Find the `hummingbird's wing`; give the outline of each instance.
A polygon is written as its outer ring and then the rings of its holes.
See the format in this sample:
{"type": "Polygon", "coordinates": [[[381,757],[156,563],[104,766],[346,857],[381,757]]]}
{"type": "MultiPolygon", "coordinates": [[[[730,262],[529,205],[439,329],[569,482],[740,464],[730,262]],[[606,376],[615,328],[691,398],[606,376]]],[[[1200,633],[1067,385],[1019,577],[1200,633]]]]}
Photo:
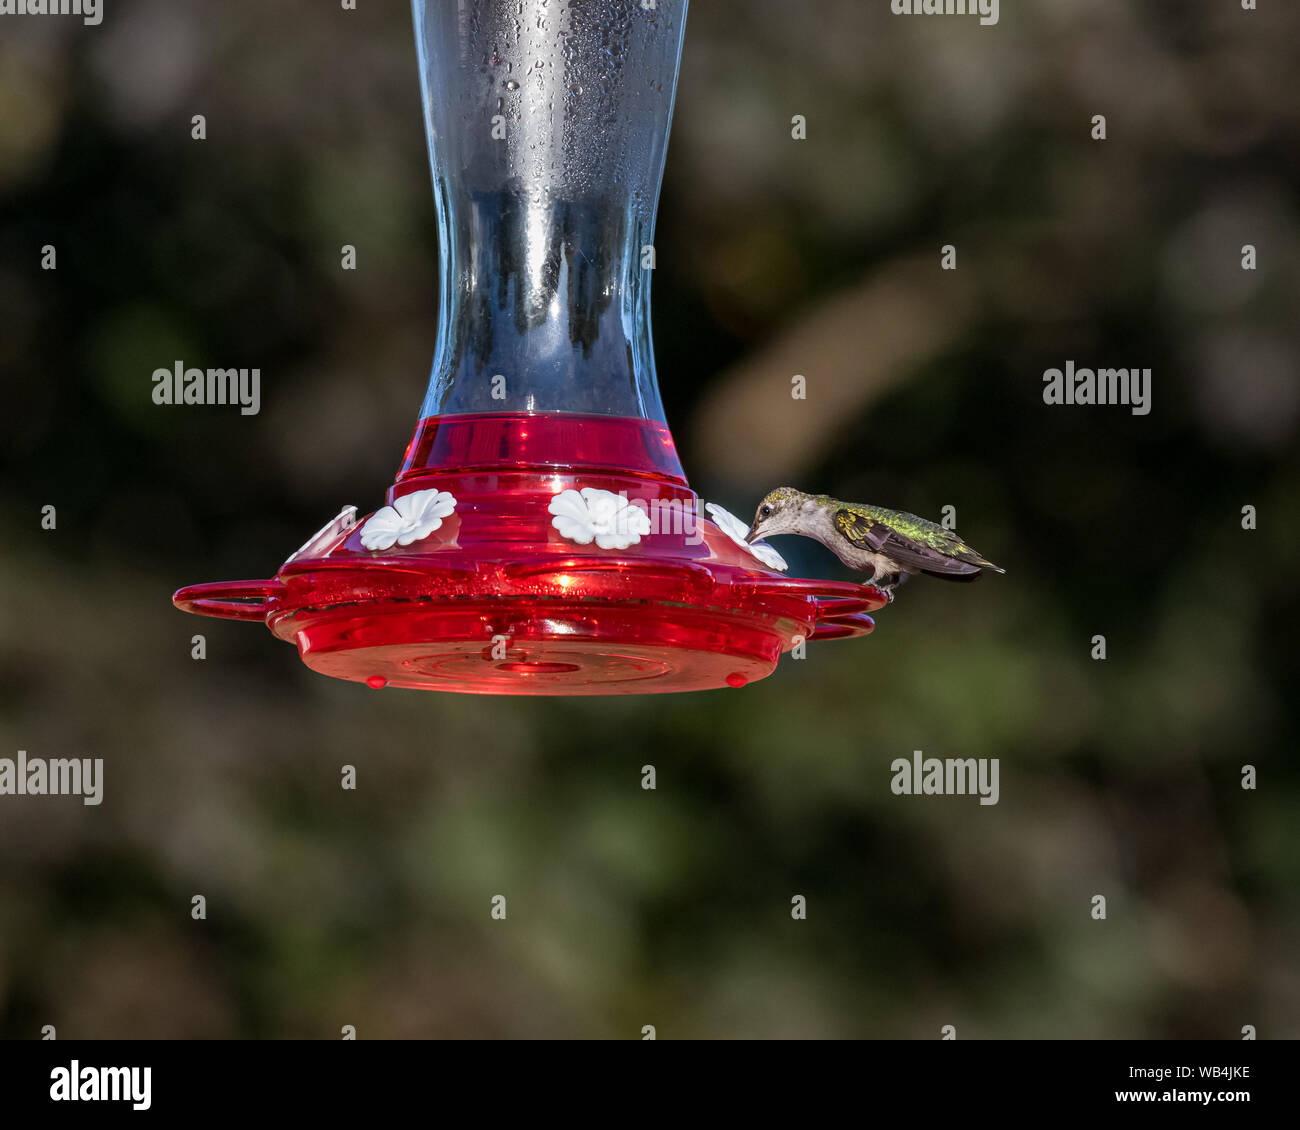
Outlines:
{"type": "Polygon", "coordinates": [[[837,531],[858,548],[882,554],[890,559],[932,574],[944,576],[970,576],[985,568],[1004,572],[965,543],[955,532],[906,512],[846,508],[838,509],[833,519],[837,531]]]}

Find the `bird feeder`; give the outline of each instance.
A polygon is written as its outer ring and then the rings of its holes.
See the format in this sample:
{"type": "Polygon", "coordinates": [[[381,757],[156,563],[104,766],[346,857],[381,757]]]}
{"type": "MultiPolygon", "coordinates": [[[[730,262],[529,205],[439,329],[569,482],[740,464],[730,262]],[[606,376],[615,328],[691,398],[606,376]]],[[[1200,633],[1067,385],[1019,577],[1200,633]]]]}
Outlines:
{"type": "Polygon", "coordinates": [[[603,0],[567,5],[539,0],[415,0],[415,28],[439,228],[440,322],[433,371],[417,425],[384,506],[361,519],[348,506],[292,555],[271,579],[200,584],[176,592],[175,606],[202,615],[263,622],[316,672],[371,685],[489,694],[578,695],[667,692],[741,686],[772,673],[781,654],[804,642],[865,635],[885,597],[871,586],[785,577],[775,551],[743,544],[744,523],[698,499],[683,473],[660,402],[649,327],[653,229],[683,37],[687,0],[603,0]]]}

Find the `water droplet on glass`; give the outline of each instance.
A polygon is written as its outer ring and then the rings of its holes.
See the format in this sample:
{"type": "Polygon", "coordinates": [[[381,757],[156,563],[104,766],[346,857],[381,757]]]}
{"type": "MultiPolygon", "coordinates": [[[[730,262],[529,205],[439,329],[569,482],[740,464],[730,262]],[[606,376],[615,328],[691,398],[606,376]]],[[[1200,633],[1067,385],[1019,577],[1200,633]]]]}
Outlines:
{"type": "Polygon", "coordinates": [[[518,89],[520,84],[514,80],[510,80],[505,83],[506,90],[513,91],[518,89]]]}

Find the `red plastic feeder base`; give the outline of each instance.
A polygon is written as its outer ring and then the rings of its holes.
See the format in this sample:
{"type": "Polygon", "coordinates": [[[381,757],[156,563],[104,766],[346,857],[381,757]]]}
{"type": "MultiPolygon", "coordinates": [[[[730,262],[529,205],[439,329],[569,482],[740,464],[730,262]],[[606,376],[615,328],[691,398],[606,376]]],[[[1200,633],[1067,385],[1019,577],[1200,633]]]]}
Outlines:
{"type": "Polygon", "coordinates": [[[868,585],[792,579],[764,567],[750,551],[698,512],[698,500],[680,476],[662,426],[630,421],[564,420],[586,431],[567,448],[581,466],[525,467],[518,429],[522,418],[535,437],[540,417],[502,417],[493,423],[478,418],[443,427],[440,442],[457,448],[437,455],[429,421],[418,433],[389,502],[422,492],[445,492],[456,501],[431,532],[408,544],[371,549],[393,511],[381,511],[356,524],[347,511],[313,538],[269,580],[196,585],[176,592],[173,603],[187,612],[264,622],[275,635],[296,645],[305,664],[320,673],[369,685],[485,694],[580,695],[660,693],[741,686],[771,674],[782,654],[802,642],[865,635],[874,627],[867,613],[884,605],[885,595],[868,585]],[[596,508],[618,498],[642,511],[634,543],[616,549],[575,543],[574,531],[549,509],[560,492],[586,489],[596,508]],[[618,469],[590,466],[591,430],[631,424],[639,431],[658,428],[649,461],[618,469]],[[499,454],[504,436],[514,458],[504,466],[476,468],[469,444],[499,454]]]}

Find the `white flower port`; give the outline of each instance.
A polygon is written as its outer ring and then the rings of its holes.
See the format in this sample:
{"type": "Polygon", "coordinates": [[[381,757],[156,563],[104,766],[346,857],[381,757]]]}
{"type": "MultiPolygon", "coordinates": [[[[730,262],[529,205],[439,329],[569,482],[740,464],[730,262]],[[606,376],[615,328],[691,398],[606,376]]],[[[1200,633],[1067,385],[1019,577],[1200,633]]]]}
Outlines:
{"type": "Polygon", "coordinates": [[[454,512],[457,504],[455,497],[448,492],[436,490],[416,491],[399,497],[391,505],[381,508],[367,520],[361,531],[361,543],[367,550],[386,550],[394,545],[405,546],[424,539],[441,527],[443,520],[454,512]]]}
{"type": "Polygon", "coordinates": [[[642,536],[651,534],[651,523],[645,511],[629,502],[625,496],[597,488],[584,488],[580,490],[566,489],[553,496],[547,511],[554,516],[551,524],[563,537],[580,545],[596,544],[601,549],[625,549],[639,543],[642,536]]]}
{"type": "Polygon", "coordinates": [[[704,507],[715,523],[732,541],[755,557],[766,566],[777,571],[784,571],[788,569],[788,564],[777,550],[763,540],[750,545],[744,540],[749,528],[747,524],[718,504],[709,503],[704,507]]]}
{"type": "Polygon", "coordinates": [[[298,548],[283,564],[287,565],[298,559],[326,549],[339,535],[351,529],[355,525],[357,508],[350,505],[344,507],[337,515],[319,529],[298,548]]]}

